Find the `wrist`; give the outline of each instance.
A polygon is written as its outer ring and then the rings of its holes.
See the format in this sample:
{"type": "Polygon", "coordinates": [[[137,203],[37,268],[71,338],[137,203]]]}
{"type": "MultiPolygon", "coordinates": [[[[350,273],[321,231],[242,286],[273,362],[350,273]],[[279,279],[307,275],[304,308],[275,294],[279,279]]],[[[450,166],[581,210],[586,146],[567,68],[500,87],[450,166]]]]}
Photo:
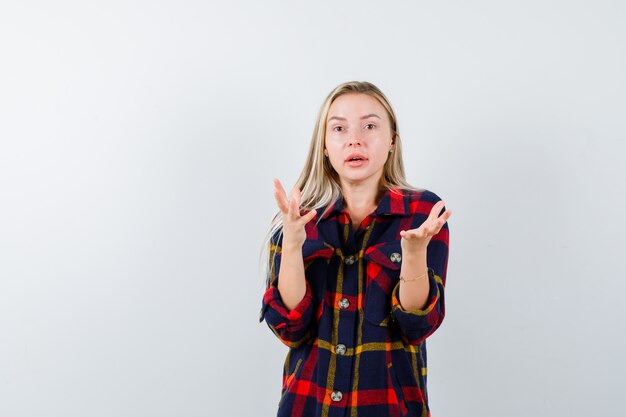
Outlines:
{"type": "Polygon", "coordinates": [[[399,278],[401,282],[415,282],[420,281],[424,279],[427,279],[428,273],[428,269],[426,268],[422,273],[413,277],[406,277],[400,274],[400,278],[399,278]]]}
{"type": "Polygon", "coordinates": [[[403,264],[417,265],[426,263],[427,256],[427,252],[425,248],[415,251],[403,251],[402,258],[403,264]]]}
{"type": "Polygon", "coordinates": [[[285,257],[285,255],[290,256],[295,256],[299,257],[302,256],[302,245],[294,244],[296,245],[283,245],[281,249],[282,256],[285,257]]]}

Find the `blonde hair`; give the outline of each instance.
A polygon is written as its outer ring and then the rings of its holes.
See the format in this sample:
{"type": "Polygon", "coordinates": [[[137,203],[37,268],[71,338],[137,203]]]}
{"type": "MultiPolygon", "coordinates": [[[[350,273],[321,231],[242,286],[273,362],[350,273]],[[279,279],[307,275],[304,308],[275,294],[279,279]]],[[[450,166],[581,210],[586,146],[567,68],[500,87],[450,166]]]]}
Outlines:
{"type": "MultiPolygon", "coordinates": [[[[321,105],[313,132],[305,165],[295,185],[301,192],[301,200],[300,209],[302,213],[314,209],[319,211],[316,215],[318,223],[324,213],[318,210],[324,206],[329,211],[338,199],[343,197],[338,175],[330,163],[329,158],[325,158],[323,153],[325,144],[326,122],[329,110],[335,99],[342,95],[350,93],[359,93],[366,94],[377,99],[386,110],[390,121],[394,146],[394,152],[390,153],[383,169],[383,173],[380,180],[380,190],[385,191],[392,188],[398,188],[419,191],[424,190],[412,186],[406,181],[402,154],[401,143],[396,116],[391,104],[381,90],[372,83],[361,81],[351,81],[340,84],[332,90],[321,105]]],[[[275,251],[270,251],[270,244],[278,242],[282,233],[282,214],[279,209],[271,223],[262,244],[260,259],[263,263],[262,274],[265,279],[265,285],[268,289],[273,273],[272,268],[274,264],[275,251]],[[272,236],[276,236],[273,243],[272,236]]]]}

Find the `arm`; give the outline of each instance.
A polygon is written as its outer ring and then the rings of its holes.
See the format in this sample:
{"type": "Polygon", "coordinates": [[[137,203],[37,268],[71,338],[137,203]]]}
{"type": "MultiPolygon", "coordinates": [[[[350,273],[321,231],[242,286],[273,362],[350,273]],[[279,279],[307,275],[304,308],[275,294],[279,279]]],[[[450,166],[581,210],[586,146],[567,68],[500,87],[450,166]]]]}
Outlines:
{"type": "Polygon", "coordinates": [[[305,225],[314,217],[316,210],[311,210],[303,216],[299,209],[301,196],[300,190],[296,187],[292,190],[291,198],[287,198],[286,194],[279,180],[274,179],[275,197],[282,214],[283,226],[282,231],[278,237],[272,236],[270,240],[270,274],[267,287],[263,299],[260,321],[266,320],[267,324],[282,342],[288,346],[293,347],[301,345],[310,333],[310,323],[314,308],[311,288],[305,276],[303,253],[303,246],[306,239],[305,225]]]}
{"type": "Polygon", "coordinates": [[[270,257],[272,261],[268,285],[264,294],[263,299],[260,321],[264,320],[277,337],[286,345],[290,347],[296,347],[303,343],[310,334],[310,324],[313,314],[314,306],[311,288],[305,277],[304,264],[302,250],[296,251],[283,251],[281,246],[282,236],[280,240],[272,239],[270,246],[270,257]],[[290,296],[289,304],[284,300],[290,296]],[[283,297],[283,291],[287,296],[283,297]]]}
{"type": "Polygon", "coordinates": [[[284,304],[288,310],[292,310],[297,307],[299,303],[303,300],[307,290],[305,275],[304,264],[301,247],[287,248],[283,247],[280,256],[279,274],[277,286],[284,304]]]}
{"type": "Polygon", "coordinates": [[[449,247],[449,229],[447,221],[431,239],[426,250],[403,253],[403,263],[401,269],[401,276],[409,280],[428,271],[428,276],[416,280],[407,282],[399,281],[392,293],[392,315],[399,326],[405,342],[414,345],[419,344],[434,332],[441,324],[445,315],[445,309],[444,294],[446,278],[449,247]]]}
{"type": "Polygon", "coordinates": [[[421,250],[417,252],[409,252],[403,255],[400,276],[406,278],[407,281],[401,280],[398,284],[399,288],[398,293],[399,304],[406,310],[421,310],[425,308],[428,298],[430,285],[427,273],[427,250],[421,250]]]}

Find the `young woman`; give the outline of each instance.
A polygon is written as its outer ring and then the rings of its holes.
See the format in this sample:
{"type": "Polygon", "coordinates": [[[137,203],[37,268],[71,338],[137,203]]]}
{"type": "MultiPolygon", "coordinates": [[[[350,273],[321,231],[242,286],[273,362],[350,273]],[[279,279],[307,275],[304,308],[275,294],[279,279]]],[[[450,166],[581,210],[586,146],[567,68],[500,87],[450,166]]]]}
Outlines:
{"type": "Polygon", "coordinates": [[[395,114],[385,95],[373,84],[366,82],[348,82],[338,86],[328,95],[319,112],[305,166],[294,188],[288,197],[279,180],[275,180],[275,197],[279,210],[273,221],[264,244],[264,257],[267,261],[267,279],[260,317],[289,349],[283,368],[282,394],[278,404],[278,417],[356,416],[361,417],[430,416],[426,386],[427,378],[426,338],[439,327],[444,317],[444,293],[448,255],[449,230],[447,222],[451,212],[434,192],[410,186],[405,179],[400,138],[395,114]]]}

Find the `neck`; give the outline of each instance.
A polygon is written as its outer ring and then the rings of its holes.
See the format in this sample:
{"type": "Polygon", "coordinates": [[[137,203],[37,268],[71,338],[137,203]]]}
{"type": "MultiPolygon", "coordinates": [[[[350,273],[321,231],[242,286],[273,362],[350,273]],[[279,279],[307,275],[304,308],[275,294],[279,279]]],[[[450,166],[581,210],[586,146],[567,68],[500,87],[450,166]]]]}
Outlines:
{"type": "Polygon", "coordinates": [[[359,211],[364,210],[369,212],[376,208],[380,195],[380,187],[378,179],[373,181],[357,183],[342,183],[342,192],[346,208],[351,211],[359,211]]]}

